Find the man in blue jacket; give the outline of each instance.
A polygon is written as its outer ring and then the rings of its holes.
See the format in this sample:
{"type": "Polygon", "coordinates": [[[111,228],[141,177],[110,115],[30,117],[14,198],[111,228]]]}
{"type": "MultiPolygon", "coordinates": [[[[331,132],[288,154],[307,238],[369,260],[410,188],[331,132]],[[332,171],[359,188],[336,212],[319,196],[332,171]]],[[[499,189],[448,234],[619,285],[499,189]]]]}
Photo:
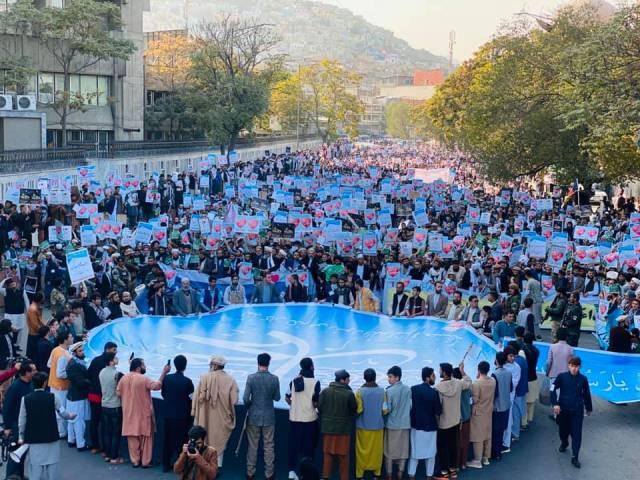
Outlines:
{"type": "Polygon", "coordinates": [[[593,409],[588,379],[580,373],[581,361],[580,357],[574,357],[569,360],[569,371],[562,373],[555,379],[551,393],[551,400],[559,428],[559,433],[561,441],[560,452],[565,452],[569,444],[568,440],[570,435],[572,442],[572,457],[571,462],[576,468],[580,468],[579,455],[582,437],[582,426],[585,410],[587,415],[591,415],[593,409]]]}
{"type": "Polygon", "coordinates": [[[437,378],[432,367],[423,367],[422,372],[423,383],[411,387],[411,408],[410,412],[411,430],[411,448],[408,469],[409,479],[414,479],[419,460],[424,460],[427,478],[431,478],[434,472],[437,442],[438,416],[443,412],[439,394],[433,387],[437,378]]]}

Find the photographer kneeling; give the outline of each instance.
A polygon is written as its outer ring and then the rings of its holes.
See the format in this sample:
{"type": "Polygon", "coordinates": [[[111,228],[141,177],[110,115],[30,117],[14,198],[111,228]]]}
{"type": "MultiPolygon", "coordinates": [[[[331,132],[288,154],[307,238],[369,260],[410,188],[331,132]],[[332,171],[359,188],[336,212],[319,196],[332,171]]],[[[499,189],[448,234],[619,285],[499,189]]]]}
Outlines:
{"type": "Polygon", "coordinates": [[[174,466],[174,471],[180,480],[212,480],[216,478],[218,470],[217,453],[215,449],[205,444],[205,439],[208,433],[203,427],[195,425],[188,432],[189,443],[183,446],[182,452],[174,466]]]}

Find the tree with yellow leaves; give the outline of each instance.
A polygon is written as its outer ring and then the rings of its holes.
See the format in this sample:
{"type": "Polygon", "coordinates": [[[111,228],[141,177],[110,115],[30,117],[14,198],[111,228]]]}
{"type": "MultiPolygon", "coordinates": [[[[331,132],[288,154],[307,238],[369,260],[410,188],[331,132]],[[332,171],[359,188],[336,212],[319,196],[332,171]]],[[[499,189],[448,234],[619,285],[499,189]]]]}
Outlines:
{"type": "Polygon", "coordinates": [[[359,87],[361,79],[360,75],[347,70],[335,60],[325,59],[311,65],[300,67],[297,71],[275,84],[271,92],[270,110],[287,129],[294,130],[298,124],[300,131],[305,131],[309,125],[313,125],[320,134],[325,142],[337,138],[339,125],[351,138],[356,136],[360,117],[365,108],[357,96],[348,92],[359,87]]]}
{"type": "Polygon", "coordinates": [[[148,87],[152,90],[157,90],[173,92],[177,92],[185,88],[189,82],[189,73],[192,65],[191,58],[196,49],[195,43],[190,36],[178,34],[174,35],[164,34],[157,39],[150,41],[144,53],[148,87]]]}

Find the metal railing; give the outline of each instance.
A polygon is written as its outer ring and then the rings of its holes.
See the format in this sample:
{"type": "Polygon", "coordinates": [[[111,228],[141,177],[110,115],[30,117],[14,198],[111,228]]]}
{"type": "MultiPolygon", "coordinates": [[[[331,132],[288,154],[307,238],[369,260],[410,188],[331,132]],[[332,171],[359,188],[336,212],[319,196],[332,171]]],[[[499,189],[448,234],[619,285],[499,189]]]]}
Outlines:
{"type": "MultiPolygon", "coordinates": [[[[103,145],[95,144],[72,144],[66,148],[35,150],[20,150],[0,152],[0,175],[54,169],[71,168],[87,164],[88,160],[92,158],[115,158],[158,155],[167,154],[186,153],[198,151],[217,150],[218,146],[211,146],[207,140],[196,140],[194,141],[121,141],[103,145]]],[[[236,143],[236,148],[251,148],[289,142],[294,150],[297,138],[300,142],[318,139],[318,135],[312,134],[298,136],[290,135],[240,138],[236,143]]]]}
{"type": "Polygon", "coordinates": [[[87,164],[88,152],[87,148],[61,148],[57,149],[42,149],[24,150],[0,151],[0,174],[10,174],[53,169],[60,169],[73,167],[87,164]]]}
{"type": "MultiPolygon", "coordinates": [[[[83,147],[91,149],[91,154],[98,158],[116,158],[130,156],[150,156],[162,154],[181,153],[186,153],[198,151],[215,150],[219,148],[217,145],[212,146],[207,140],[177,141],[118,141],[107,144],[82,144],[83,147]]],[[[239,138],[236,142],[236,148],[249,148],[276,143],[291,142],[293,149],[297,138],[295,135],[275,135],[273,136],[239,138]]],[[[310,140],[319,138],[318,135],[312,134],[298,136],[300,141],[310,140]]]]}

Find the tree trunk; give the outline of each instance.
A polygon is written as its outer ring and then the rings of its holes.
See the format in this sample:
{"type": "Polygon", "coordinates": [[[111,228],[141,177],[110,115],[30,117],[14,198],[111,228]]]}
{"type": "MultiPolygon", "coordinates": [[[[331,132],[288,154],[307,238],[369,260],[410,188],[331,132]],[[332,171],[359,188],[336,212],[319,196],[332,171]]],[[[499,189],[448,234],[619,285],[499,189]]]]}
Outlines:
{"type": "Polygon", "coordinates": [[[61,146],[64,148],[67,147],[67,119],[69,110],[70,96],[71,95],[70,88],[70,77],[69,70],[66,66],[63,73],[64,77],[64,91],[62,95],[62,112],[60,115],[60,122],[62,133],[62,142],[61,146]]]}

